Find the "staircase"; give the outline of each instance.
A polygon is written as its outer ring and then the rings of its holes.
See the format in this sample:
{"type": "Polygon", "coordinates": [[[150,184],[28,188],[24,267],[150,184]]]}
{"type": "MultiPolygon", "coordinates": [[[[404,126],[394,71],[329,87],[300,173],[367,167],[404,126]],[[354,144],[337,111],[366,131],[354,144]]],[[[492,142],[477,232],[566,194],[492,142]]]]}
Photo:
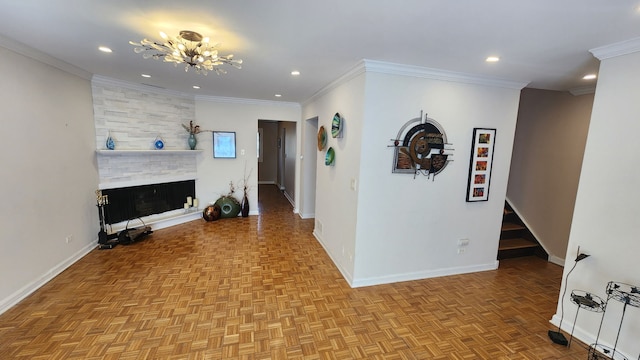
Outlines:
{"type": "Polygon", "coordinates": [[[538,256],[546,260],[548,259],[548,255],[529,230],[524,223],[507,202],[505,203],[497,260],[511,258],[529,256],[538,256]]]}

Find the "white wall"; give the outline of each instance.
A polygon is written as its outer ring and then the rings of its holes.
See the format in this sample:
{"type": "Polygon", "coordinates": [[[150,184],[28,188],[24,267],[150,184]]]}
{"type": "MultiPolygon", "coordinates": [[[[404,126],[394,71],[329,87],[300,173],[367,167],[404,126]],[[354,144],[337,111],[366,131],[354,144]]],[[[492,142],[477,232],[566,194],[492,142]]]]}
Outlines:
{"type": "Polygon", "coordinates": [[[328,145],[336,148],[336,165],[329,167],[324,166],[324,151],[318,152],[315,234],[352,286],[361,286],[490,269],[497,267],[496,256],[520,91],[523,85],[428,71],[397,65],[365,61],[303,107],[303,119],[318,115],[320,124],[330,130],[332,115],[338,111],[345,119],[344,138],[330,139],[328,145]],[[393,154],[390,141],[407,121],[420,116],[422,109],[443,126],[455,150],[454,161],[434,179],[391,173],[393,154]],[[498,128],[489,202],[465,203],[473,127],[487,127],[498,128]],[[457,255],[457,241],[463,238],[470,239],[469,249],[462,255],[457,255]],[[448,76],[456,81],[434,80],[448,76]]]}
{"type": "MultiPolygon", "coordinates": [[[[562,289],[567,288],[569,293],[574,289],[589,291],[606,299],[605,290],[608,282],[612,281],[640,286],[640,273],[638,267],[640,223],[637,218],[640,213],[640,171],[639,162],[640,144],[638,140],[640,105],[638,98],[640,91],[640,41],[636,41],[631,54],[602,58],[592,112],[568,246],[565,275],[573,265],[577,249],[592,256],[578,263],[567,284],[563,281],[562,289]]],[[[628,307],[617,347],[629,358],[636,358],[640,352],[640,308],[628,307]]],[[[600,341],[610,345],[614,343],[621,315],[622,304],[616,301],[607,308],[600,341]]],[[[593,342],[601,319],[584,310],[578,319],[576,333],[580,339],[589,343],[593,342]]],[[[564,300],[564,329],[570,330],[575,309],[568,296],[564,300]]],[[[556,325],[561,317],[562,296],[561,292],[553,321],[556,325]]],[[[614,53],[620,53],[620,47],[613,44],[610,49],[614,53]]]]}
{"type": "Polygon", "coordinates": [[[298,200],[300,211],[301,218],[315,218],[315,209],[316,205],[315,198],[316,194],[317,160],[317,135],[319,127],[317,117],[313,117],[305,120],[302,130],[301,151],[303,158],[301,162],[300,180],[301,184],[301,196],[298,200]]]}
{"type": "Polygon", "coordinates": [[[521,96],[507,196],[510,203],[548,253],[550,261],[560,264],[564,264],[576,195],[593,102],[593,94],[574,96],[567,92],[532,89],[523,89],[521,96]]]}
{"type": "Polygon", "coordinates": [[[69,73],[0,47],[0,103],[3,139],[0,143],[0,162],[3,174],[0,189],[0,229],[0,314],[95,247],[99,228],[95,197],[98,181],[95,150],[91,87],[89,80],[69,73]],[[71,241],[67,243],[67,236],[71,236],[71,241]]]}
{"type": "MultiPolygon", "coordinates": [[[[247,101],[198,97],[196,101],[196,122],[204,129],[215,131],[236,131],[236,159],[213,158],[212,139],[212,133],[204,133],[199,136],[198,148],[203,150],[203,154],[198,159],[198,177],[196,181],[196,189],[198,198],[205,204],[213,202],[219,197],[229,192],[229,183],[232,182],[236,185],[241,184],[246,173],[251,175],[248,180],[250,189],[249,196],[250,214],[257,214],[257,185],[258,177],[256,139],[256,134],[258,127],[258,120],[279,120],[296,122],[300,120],[300,108],[297,104],[273,102],[247,101]]],[[[242,189],[237,189],[235,195],[239,200],[242,196],[242,189]]]]}
{"type": "Polygon", "coordinates": [[[356,230],[356,224],[358,220],[357,208],[358,196],[357,192],[350,189],[350,180],[359,178],[359,164],[364,104],[364,90],[365,76],[361,72],[351,77],[337,81],[336,86],[303,106],[303,118],[307,119],[318,116],[318,124],[303,121],[304,133],[308,131],[306,127],[318,128],[323,125],[329,136],[327,147],[322,151],[317,150],[317,137],[305,137],[305,141],[312,141],[315,151],[316,176],[315,209],[315,223],[314,234],[340,270],[347,281],[353,282],[356,230]],[[343,138],[332,138],[330,134],[332,118],[337,111],[344,117],[343,138]],[[333,166],[325,166],[325,156],[328,147],[334,147],[336,160],[333,166]]]}
{"type": "Polygon", "coordinates": [[[294,206],[296,213],[298,208],[296,192],[296,175],[298,172],[296,168],[299,158],[297,132],[297,127],[295,122],[287,122],[283,121],[278,123],[279,132],[283,138],[281,152],[282,150],[282,175],[283,177],[280,185],[284,195],[291,203],[294,206]]]}
{"type": "Polygon", "coordinates": [[[361,157],[358,164],[360,168],[355,275],[354,284],[366,285],[493,269],[498,265],[496,258],[502,213],[506,190],[521,84],[506,84],[499,86],[471,77],[457,81],[445,81],[433,78],[427,73],[425,77],[397,75],[395,68],[383,70],[367,73],[365,110],[363,127],[361,157]],[[388,147],[402,125],[413,118],[419,117],[421,110],[443,126],[449,142],[454,149],[453,161],[435,178],[391,173],[393,149],[388,147]],[[475,127],[497,128],[488,202],[465,202],[468,177],[472,135],[475,127]],[[459,255],[457,249],[459,239],[469,239],[470,243],[465,253],[459,255]]]}

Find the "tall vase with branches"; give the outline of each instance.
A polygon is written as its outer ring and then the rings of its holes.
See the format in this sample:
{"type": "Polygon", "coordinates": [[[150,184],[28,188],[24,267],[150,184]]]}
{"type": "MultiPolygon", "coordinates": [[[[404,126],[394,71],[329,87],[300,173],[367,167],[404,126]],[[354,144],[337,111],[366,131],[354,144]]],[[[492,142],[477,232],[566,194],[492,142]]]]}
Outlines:
{"type": "Polygon", "coordinates": [[[246,163],[245,165],[245,169],[244,176],[242,184],[243,186],[243,197],[241,203],[241,213],[242,217],[248,217],[249,211],[250,211],[250,207],[248,198],[248,194],[250,190],[250,186],[248,182],[250,175],[251,177],[252,169],[250,170],[248,174],[247,175],[246,168],[246,163]]]}
{"type": "Polygon", "coordinates": [[[189,126],[185,125],[186,124],[181,124],[184,129],[189,133],[188,142],[188,144],[191,150],[195,150],[197,144],[197,140],[195,136],[196,134],[200,133],[200,126],[198,125],[194,125],[193,121],[190,121],[189,126]]]}

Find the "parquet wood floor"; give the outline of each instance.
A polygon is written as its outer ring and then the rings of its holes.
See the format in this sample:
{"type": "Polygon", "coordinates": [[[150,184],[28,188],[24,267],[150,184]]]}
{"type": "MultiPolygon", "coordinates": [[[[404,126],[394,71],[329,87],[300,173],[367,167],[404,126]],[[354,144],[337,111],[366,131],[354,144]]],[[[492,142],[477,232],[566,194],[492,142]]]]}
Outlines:
{"type": "Polygon", "coordinates": [[[349,287],[312,234],[314,220],[301,220],[274,186],[260,186],[260,207],[262,215],[207,223],[199,220],[155,232],[142,242],[109,250],[95,250],[16,306],[0,316],[0,359],[582,359],[588,355],[575,341],[570,349],[550,343],[546,331],[552,328],[548,321],[555,310],[562,268],[536,258],[501,260],[500,270],[355,289],[349,287]]]}

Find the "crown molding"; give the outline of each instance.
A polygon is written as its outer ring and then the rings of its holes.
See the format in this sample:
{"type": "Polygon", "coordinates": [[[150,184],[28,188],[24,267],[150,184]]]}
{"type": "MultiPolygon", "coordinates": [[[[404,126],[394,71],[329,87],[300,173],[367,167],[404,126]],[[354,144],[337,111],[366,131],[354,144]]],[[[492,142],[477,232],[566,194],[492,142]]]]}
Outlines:
{"type": "Polygon", "coordinates": [[[595,48],[589,50],[597,59],[602,60],[629,54],[640,51],[640,38],[635,38],[595,48]]]}
{"type": "Polygon", "coordinates": [[[58,69],[77,76],[87,80],[91,80],[91,73],[87,71],[40,51],[27,45],[16,41],[0,34],[0,46],[19,54],[40,62],[54,67],[58,69]]]}
{"type": "Polygon", "coordinates": [[[530,82],[519,82],[458,72],[407,65],[386,62],[373,60],[364,59],[361,60],[343,75],[320,90],[303,102],[303,105],[310,103],[344,83],[366,72],[396,75],[437,80],[505,88],[521,90],[530,82]]]}
{"type": "Polygon", "coordinates": [[[362,74],[366,72],[365,65],[365,60],[361,60],[356,64],[344,74],[321,89],[315,93],[308,99],[303,102],[303,105],[310,103],[321,97],[339,86],[362,74]]]}
{"type": "Polygon", "coordinates": [[[588,86],[577,87],[570,89],[569,90],[569,94],[570,93],[574,96],[578,96],[582,95],[591,94],[595,93],[596,87],[595,85],[590,85],[588,86]]]}
{"type": "Polygon", "coordinates": [[[288,107],[300,109],[300,103],[291,102],[277,101],[263,100],[243,98],[225,97],[216,96],[196,95],[194,100],[202,101],[222,103],[242,104],[249,105],[261,105],[288,107]]]}
{"type": "Polygon", "coordinates": [[[455,82],[513,89],[521,90],[530,82],[522,82],[506,80],[497,78],[489,77],[466,73],[443,70],[416,66],[391,63],[365,59],[364,61],[366,72],[370,72],[406,76],[429,79],[455,82]]]}

